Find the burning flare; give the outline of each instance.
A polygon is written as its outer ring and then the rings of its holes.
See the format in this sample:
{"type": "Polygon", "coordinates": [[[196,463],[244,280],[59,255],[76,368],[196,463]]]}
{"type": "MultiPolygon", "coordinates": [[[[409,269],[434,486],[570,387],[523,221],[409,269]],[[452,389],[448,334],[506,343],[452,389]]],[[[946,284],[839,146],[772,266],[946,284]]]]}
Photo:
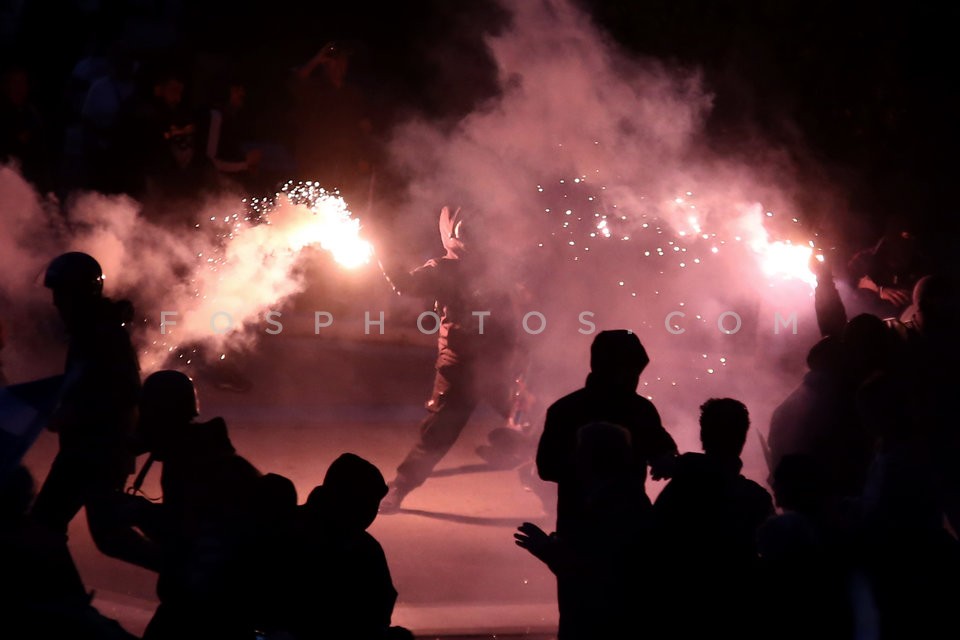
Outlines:
{"type": "Polygon", "coordinates": [[[288,239],[290,248],[297,251],[307,246],[316,244],[330,253],[336,262],[345,268],[352,269],[369,263],[373,254],[372,245],[359,237],[360,221],[352,217],[342,197],[330,192],[312,182],[294,184],[289,181],[282,189],[282,195],[273,211],[282,210],[285,204],[308,211],[312,216],[305,215],[301,212],[293,214],[297,221],[289,231],[288,239]]]}

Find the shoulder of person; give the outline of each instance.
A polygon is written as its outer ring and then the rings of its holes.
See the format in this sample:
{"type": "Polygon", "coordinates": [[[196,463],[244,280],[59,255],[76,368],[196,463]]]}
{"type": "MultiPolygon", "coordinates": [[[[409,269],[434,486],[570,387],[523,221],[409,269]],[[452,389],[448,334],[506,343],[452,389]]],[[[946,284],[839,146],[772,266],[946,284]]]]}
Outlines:
{"type": "Polygon", "coordinates": [[[232,453],[236,452],[229,438],[227,425],[225,421],[222,417],[215,417],[207,421],[193,424],[190,428],[192,429],[197,439],[202,440],[204,445],[225,452],[232,453]]]}

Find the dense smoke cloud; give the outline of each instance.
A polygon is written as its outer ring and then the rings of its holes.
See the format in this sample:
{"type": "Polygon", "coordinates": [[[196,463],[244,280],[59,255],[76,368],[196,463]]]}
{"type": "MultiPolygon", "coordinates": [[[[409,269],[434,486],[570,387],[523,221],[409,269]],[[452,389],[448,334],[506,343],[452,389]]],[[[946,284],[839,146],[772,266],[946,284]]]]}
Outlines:
{"type": "MultiPolygon", "coordinates": [[[[502,91],[455,124],[413,120],[397,128],[390,143],[391,157],[409,184],[405,209],[421,229],[445,203],[462,204],[471,215],[482,218],[497,283],[522,280],[530,290],[527,306],[546,315],[549,328],[529,341],[546,369],[561,371],[540,381],[548,395],[576,384],[583,373],[590,336],[580,332],[579,313],[589,310],[599,329],[625,326],[638,330],[653,356],[646,393],[666,403],[665,413],[690,416],[692,406],[713,392],[737,392],[736,364],[779,372],[781,360],[795,361],[812,340],[810,285],[800,281],[816,216],[798,212],[798,186],[787,154],[751,143],[733,159],[712,149],[703,129],[713,100],[696,69],[672,68],[658,60],[628,58],[570,2],[548,1],[511,3],[511,24],[487,40],[502,91]],[[742,316],[744,328],[734,337],[717,329],[716,319],[727,310],[742,316]],[[798,313],[799,338],[787,328],[775,335],[776,311],[786,318],[798,313]],[[684,334],[669,333],[666,315],[674,310],[687,315],[675,317],[684,334]]],[[[14,232],[4,236],[4,295],[13,302],[44,297],[35,280],[47,260],[58,251],[70,249],[90,251],[105,267],[108,294],[131,296],[141,314],[140,336],[147,370],[160,365],[170,347],[208,343],[202,353],[216,357],[226,349],[251,345],[263,334],[263,315],[306,288],[297,236],[310,211],[293,206],[279,211],[267,226],[244,221],[237,198],[197,205],[198,228],[167,230],[143,219],[135,201],[86,193],[69,207],[69,225],[10,170],[3,170],[4,224],[14,232]],[[239,332],[215,333],[210,320],[222,310],[239,332]],[[159,311],[177,311],[172,336],[159,334],[159,311]]],[[[379,298],[373,296],[352,303],[377,313],[379,298]]]]}
{"type": "Polygon", "coordinates": [[[60,214],[57,203],[41,199],[13,168],[0,169],[4,226],[11,231],[2,238],[4,278],[0,292],[10,303],[5,315],[18,334],[12,345],[15,358],[30,359],[18,346],[35,349],[32,339],[53,326],[48,292],[42,288],[42,274],[51,257],[65,251],[82,251],[93,255],[103,267],[106,295],[129,298],[136,308],[135,336],[145,374],[166,365],[186,368],[196,360],[222,357],[225,351],[251,348],[262,334],[267,312],[282,310],[286,301],[306,287],[300,252],[307,244],[320,244],[329,234],[322,222],[346,216],[342,199],[327,194],[311,198],[312,207],[278,198],[265,217],[245,205],[239,197],[223,197],[196,205],[195,219],[199,221],[194,227],[166,227],[144,219],[139,204],[128,197],[83,193],[68,205],[66,218],[60,214]]]}
{"type": "MultiPolygon", "coordinates": [[[[511,26],[487,41],[499,72],[501,93],[452,126],[415,120],[397,131],[390,149],[411,178],[409,214],[423,221],[447,202],[461,203],[483,220],[497,283],[519,279],[533,285],[531,306],[548,317],[548,331],[529,340],[551,374],[540,381],[551,395],[581,383],[590,337],[579,333],[578,313],[590,310],[599,329],[622,326],[637,330],[653,357],[643,387],[679,431],[685,445],[698,446],[693,430],[697,405],[711,395],[738,395],[756,407],[757,426],[784,391],[783,380],[798,374],[804,350],[816,339],[809,272],[805,268],[821,212],[800,208],[818,200],[806,194],[787,153],[749,140],[733,155],[714,150],[704,130],[713,99],[696,69],[675,68],[657,60],[629,58],[577,8],[567,1],[510,2],[511,26]],[[742,316],[743,328],[736,336],[723,333],[715,323],[726,310],[742,316]],[[664,317],[673,310],[687,314],[675,320],[684,334],[670,334],[664,317]],[[775,332],[778,311],[784,320],[797,313],[797,336],[790,325],[775,332]]],[[[823,204],[831,198],[817,185],[818,196],[823,204]]]]}

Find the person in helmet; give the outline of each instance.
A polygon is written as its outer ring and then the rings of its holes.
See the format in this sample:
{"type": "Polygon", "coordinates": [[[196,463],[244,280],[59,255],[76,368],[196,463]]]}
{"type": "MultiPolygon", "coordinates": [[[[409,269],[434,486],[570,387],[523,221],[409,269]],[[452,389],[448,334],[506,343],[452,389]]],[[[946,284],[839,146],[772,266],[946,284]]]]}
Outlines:
{"type": "MultiPolygon", "coordinates": [[[[436,371],[432,393],[426,404],[428,414],[421,424],[418,440],[400,465],[380,508],[381,513],[396,512],[408,493],[425,482],[435,466],[453,445],[479,403],[485,400],[507,420],[512,414],[511,391],[520,367],[519,347],[515,328],[519,325],[515,316],[511,294],[496,284],[478,247],[481,234],[478,228],[482,222],[476,218],[467,219],[462,209],[443,207],[438,225],[446,255],[429,261],[411,272],[383,270],[385,275],[398,294],[407,294],[434,300],[439,320],[436,371]]],[[[421,317],[421,329],[427,332],[432,328],[430,319],[421,317]]]]}
{"type": "Polygon", "coordinates": [[[122,490],[128,476],[134,469],[134,455],[129,446],[140,383],[138,360],[126,328],[132,316],[132,306],[126,301],[116,302],[103,295],[103,273],[97,261],[86,253],[70,252],[55,258],[46,269],[43,285],[51,290],[54,305],[58,311],[69,338],[64,378],[57,407],[47,426],[59,436],[59,449],[32,509],[33,519],[65,537],[70,522],[81,508],[85,507],[91,535],[98,549],[109,555],[130,554],[130,547],[137,547],[137,540],[116,526],[112,515],[113,497],[122,490]]]}
{"type": "Polygon", "coordinates": [[[154,462],[161,462],[160,484],[163,502],[155,503],[141,497],[128,501],[129,527],[139,529],[156,548],[159,606],[143,638],[180,637],[186,628],[196,637],[244,637],[252,628],[251,586],[245,578],[250,565],[254,505],[261,474],[249,461],[237,454],[229,438],[225,421],[219,417],[199,423],[199,404],[193,381],[180,371],[164,370],[151,374],[144,381],[139,404],[139,417],[136,441],[140,449],[150,455],[133,488],[138,491],[154,462]]]}
{"type": "MultiPolygon", "coordinates": [[[[160,483],[167,511],[189,510],[191,502],[207,500],[202,494],[209,492],[217,494],[224,486],[220,478],[237,473],[250,479],[260,475],[246,460],[238,455],[230,440],[225,420],[219,416],[203,423],[195,420],[199,415],[199,403],[193,381],[184,373],[172,370],[162,370],[149,375],[144,382],[140,399],[137,438],[138,445],[153,461],[162,463],[160,483]]],[[[209,495],[210,503],[220,499],[215,495],[209,495]]],[[[203,504],[202,509],[208,508],[210,504],[203,504]]]]}

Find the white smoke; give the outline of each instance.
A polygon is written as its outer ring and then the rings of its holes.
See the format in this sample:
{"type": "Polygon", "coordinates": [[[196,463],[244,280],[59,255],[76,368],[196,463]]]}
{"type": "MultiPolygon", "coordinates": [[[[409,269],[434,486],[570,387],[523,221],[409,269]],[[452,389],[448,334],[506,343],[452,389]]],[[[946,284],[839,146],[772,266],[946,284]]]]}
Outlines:
{"type": "Polygon", "coordinates": [[[486,41],[498,70],[501,93],[453,125],[415,120],[396,130],[391,146],[393,157],[411,179],[409,213],[420,221],[435,217],[440,206],[454,199],[489,220],[499,283],[521,278],[534,287],[534,306],[548,317],[548,330],[529,339],[548,373],[540,383],[552,395],[582,383],[590,337],[577,333],[579,312],[594,311],[598,329],[624,327],[637,330],[654,360],[644,377],[643,393],[652,397],[684,446],[698,448],[695,430],[697,405],[712,395],[730,395],[745,400],[755,411],[755,425],[762,429],[771,408],[786,392],[785,383],[801,372],[804,352],[816,339],[808,259],[821,211],[801,210],[799,194],[810,187],[799,183],[789,153],[747,140],[729,155],[713,148],[704,130],[713,99],[698,70],[627,56],[580,10],[565,0],[509,1],[510,26],[486,41]],[[726,310],[739,314],[743,327],[737,335],[726,335],[715,324],[726,310]],[[685,334],[669,334],[663,320],[671,310],[687,314],[676,321],[685,334]],[[788,326],[773,333],[778,312],[787,321],[797,313],[798,335],[788,326]]]}

